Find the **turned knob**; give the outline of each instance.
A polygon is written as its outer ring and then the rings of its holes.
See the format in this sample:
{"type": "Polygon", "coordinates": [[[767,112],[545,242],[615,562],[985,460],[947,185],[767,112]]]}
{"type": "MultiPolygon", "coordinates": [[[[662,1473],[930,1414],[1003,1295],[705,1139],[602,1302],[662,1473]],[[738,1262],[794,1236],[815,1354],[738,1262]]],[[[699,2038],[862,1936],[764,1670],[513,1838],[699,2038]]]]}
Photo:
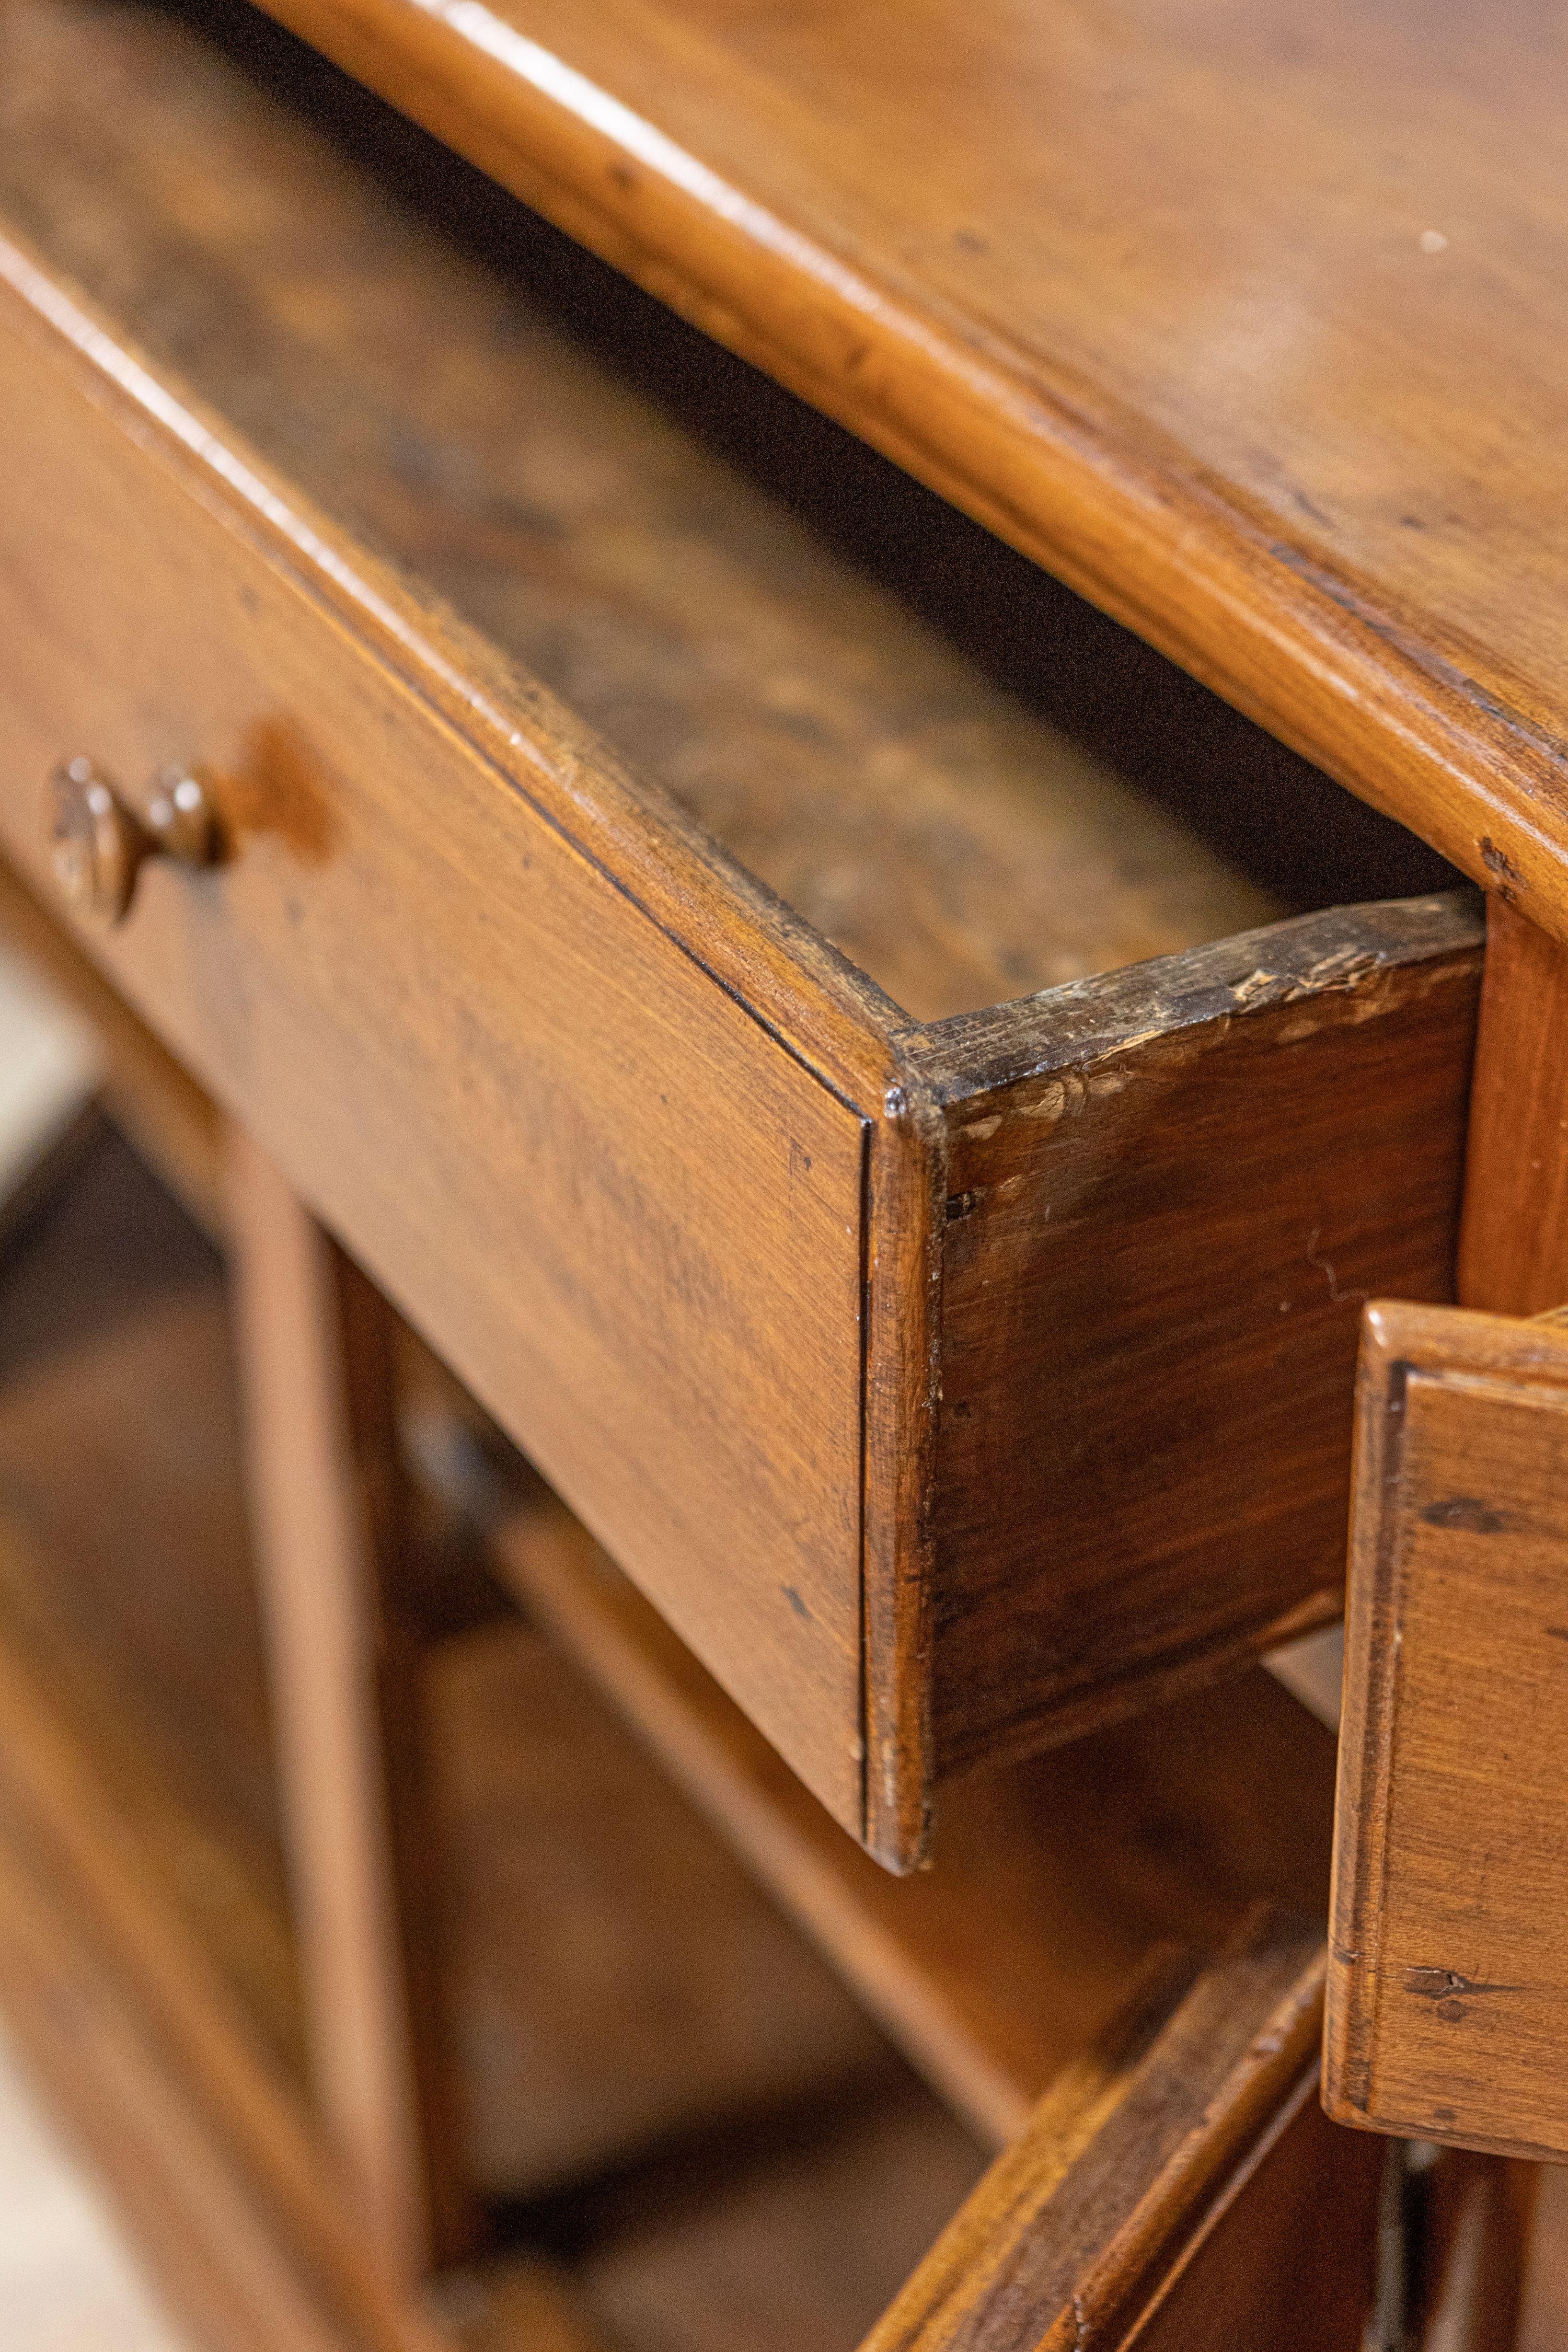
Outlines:
{"type": "Polygon", "coordinates": [[[182,770],[170,770],[157,780],[141,810],[133,809],[87,758],[78,756],[57,770],[51,846],[55,873],[68,900],[80,911],[111,923],[121,920],[130,908],[141,866],[149,856],[163,854],[193,866],[206,864],[214,855],[214,830],[210,803],[199,780],[182,770]]]}

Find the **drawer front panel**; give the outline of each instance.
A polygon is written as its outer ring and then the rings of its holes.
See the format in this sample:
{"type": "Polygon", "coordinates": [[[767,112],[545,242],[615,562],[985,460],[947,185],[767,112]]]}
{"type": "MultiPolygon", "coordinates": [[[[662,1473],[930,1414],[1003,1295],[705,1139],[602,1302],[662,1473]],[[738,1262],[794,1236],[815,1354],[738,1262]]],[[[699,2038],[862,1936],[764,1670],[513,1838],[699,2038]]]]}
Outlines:
{"type": "Polygon", "coordinates": [[[205,874],[149,864],[126,924],[89,942],[127,996],[281,1161],[301,1192],[473,1387],[842,1822],[860,1827],[859,1552],[863,1123],[547,819],[521,788],[437,709],[331,605],[215,478],[0,288],[0,837],[47,897],[46,779],[61,756],[85,752],[132,793],[173,760],[198,764],[219,808],[230,855],[205,874]]]}

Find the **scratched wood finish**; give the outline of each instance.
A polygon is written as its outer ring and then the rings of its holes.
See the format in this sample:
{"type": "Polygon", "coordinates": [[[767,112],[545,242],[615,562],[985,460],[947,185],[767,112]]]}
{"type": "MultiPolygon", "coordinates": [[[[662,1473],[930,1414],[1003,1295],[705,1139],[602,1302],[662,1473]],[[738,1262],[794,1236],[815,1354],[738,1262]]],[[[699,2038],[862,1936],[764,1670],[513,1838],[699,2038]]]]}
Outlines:
{"type": "MultiPolygon", "coordinates": [[[[1263,893],[1058,728],[1029,713],[704,437],[703,403],[638,384],[636,344],[594,349],[593,278],[577,281],[549,232],[514,205],[489,220],[465,183],[443,184],[438,155],[405,143],[275,36],[308,116],[262,96],[202,43],[129,13],[23,3],[0,14],[6,71],[0,186],[16,224],[137,328],[139,340],[344,523],[419,575],[705,824],[740,861],[919,1019],[938,1018],[1241,928],[1273,912],[1263,893]],[[163,186],[171,144],[193,173],[247,189],[243,214],[173,205],[163,186]],[[93,39],[94,90],[86,104],[75,89],[82,38],[93,39]],[[296,235],[301,205],[318,225],[308,248],[296,235]],[[357,384],[353,401],[329,396],[346,375],[357,384]]],[[[203,13],[237,32],[226,7],[203,13]]]]}
{"type": "Polygon", "coordinates": [[[562,1507],[542,1490],[500,1509],[489,1538],[497,1570],[605,1689],[668,1769],[818,1945],[916,2065],[994,2148],[1013,2139],[1054,2077],[1125,2000],[1134,1979],[1162,1948],[1218,1948],[1248,1905],[1265,1897],[1307,1913],[1321,1910],[1326,1891],[1334,1754],[1332,1736],[1260,1668],[1177,1708],[1163,1708],[1006,1771],[973,1777],[945,1795],[929,1869],[896,1881],[845,1840],[725,1695],[562,1507]]]}
{"type": "Polygon", "coordinates": [[[750,10],[727,0],[496,0],[482,8],[409,0],[272,0],[273,10],[701,326],[784,380],[1131,625],[1484,882],[1507,881],[1532,920],[1568,930],[1563,765],[1563,544],[1541,519],[1560,509],[1556,295],[1568,226],[1551,156],[1564,33],[1525,0],[1470,18],[1337,0],[1304,27],[1293,8],[1124,1],[1065,21],[1043,0],[1001,12],[882,0],[750,10]]]}
{"type": "MultiPolygon", "coordinates": [[[[1131,1503],[1106,1544],[1102,1487],[1069,1451],[1019,1476],[1014,1437],[1058,1415],[1057,1331],[1085,1387],[1119,1383],[1126,1335],[1083,1286],[1105,1237],[1089,1221],[1059,1299],[1041,1301],[1036,1243],[1061,1137],[1008,1108],[1030,1070],[1077,1067],[1084,983],[989,1011],[952,1009],[1255,917],[1259,894],[887,599],[561,337],[519,291],[384,192],[397,151],[374,147],[360,170],[163,12],[7,0],[0,194],[47,267],[7,246],[0,387],[12,466],[0,511],[7,715],[0,835],[46,897],[37,793],[61,750],[84,743],[130,793],[173,756],[203,761],[229,852],[205,877],[149,867],[129,924],[94,947],[119,985],[457,1368],[838,1818],[900,1868],[921,1852],[933,1777],[1000,1745],[1038,1745],[1333,1609],[1332,1570],[1216,1506],[1184,1567],[1131,1503]],[[1010,1608],[1097,1556],[1079,1672],[1010,1608]],[[541,670],[652,765],[638,782],[535,680],[541,670]],[[877,982],[908,943],[934,1024],[912,1027],[877,982]],[[985,1398],[968,1394],[984,1257],[994,1242],[985,1398]],[[807,906],[826,939],[716,846],[710,823],[807,906]],[[996,1510],[1008,1523],[993,1588],[967,1589],[996,1510]],[[54,280],[76,271],[106,307],[100,327],[54,280]],[[975,1129],[994,1117],[1005,1175],[991,1185],[975,1129]],[[174,388],[188,371],[212,409],[210,428],[174,388]]],[[[1445,1289],[1451,1130],[1442,1106],[1468,1062],[1470,1016],[1459,978],[1409,1064],[1423,1118],[1380,1084],[1444,929],[1460,962],[1468,919],[1456,908],[1388,948],[1344,935],[1350,1017],[1321,1024],[1321,1084],[1280,1202],[1278,1265],[1234,1255],[1222,1161],[1242,1147],[1224,1116],[1198,1123],[1222,1166],[1196,1171],[1183,1260],[1226,1270],[1170,1315],[1167,1356],[1290,1423],[1269,1507],[1284,1537],[1342,1492],[1350,1311],[1300,1313],[1289,1346],[1258,1327],[1303,1279],[1345,1286],[1330,1197],[1408,1138],[1414,1228],[1349,1245],[1358,1285],[1445,1289]],[[1282,1406],[1287,1383],[1314,1401],[1298,1424],[1282,1406]]],[[[1153,1462],[1171,1498],[1214,1501],[1209,1427],[1169,1415],[1153,1462]]],[[[1238,1131],[1274,1012],[1235,1027],[1238,1131]]],[[[1166,1117],[1154,1086],[1127,1090],[1122,1117],[1166,1117]]],[[[1125,1033],[1126,982],[1094,1000],[1125,1033]]]]}
{"type": "Polygon", "coordinates": [[[1335,1906],[1325,2098],[1344,2121],[1520,2156],[1568,2158],[1568,2087],[1561,2063],[1568,2000],[1560,1923],[1567,1895],[1561,1831],[1568,1753],[1562,1695],[1568,1630],[1561,1604],[1568,1548],[1568,1332],[1552,1323],[1384,1302],[1367,1309],[1358,1409],[1357,1481],[1335,1870],[1335,1906]]]}
{"type": "Polygon", "coordinates": [[[863,2352],[1004,2352],[1026,2343],[1046,2352],[1076,2352],[1084,2346],[1184,2347],[1206,2341],[1295,2352],[1359,2352],[1374,2291],[1380,2152],[1339,2136],[1311,2097],[1321,2012],[1322,1957],[1312,1934],[1265,1918],[1241,1934],[1176,2005],[1159,1985],[1132,2005],[1049,2093],[866,2341],[863,2352]]]}
{"type": "Polygon", "coordinates": [[[303,584],[209,509],[177,474],[132,457],[121,425],[10,320],[0,361],[0,389],[16,468],[4,506],[5,623],[24,704],[8,733],[5,824],[17,861],[40,872],[37,788],[67,727],[129,777],[152,772],[176,741],[195,742],[226,778],[230,821],[304,825],[306,842],[252,831],[222,877],[153,902],[105,951],[115,977],[204,1077],[279,1150],[314,1205],[356,1245],[478,1388],[503,1411],[842,1818],[858,1824],[860,1123],[471,747],[456,740],[363,643],[330,628],[303,584]]]}
{"type": "Polygon", "coordinates": [[[938,1774],[1074,1731],[1340,1612],[1358,1307],[1374,1285],[1436,1300],[1452,1297],[1480,940],[1474,913],[1449,898],[1317,916],[1035,1000],[1032,1055],[1006,1040],[1020,1076],[976,1087],[973,1074],[993,1072],[1001,1025],[986,1015],[928,1033],[928,1065],[950,1137],[932,1600],[934,1749],[938,1774]]]}

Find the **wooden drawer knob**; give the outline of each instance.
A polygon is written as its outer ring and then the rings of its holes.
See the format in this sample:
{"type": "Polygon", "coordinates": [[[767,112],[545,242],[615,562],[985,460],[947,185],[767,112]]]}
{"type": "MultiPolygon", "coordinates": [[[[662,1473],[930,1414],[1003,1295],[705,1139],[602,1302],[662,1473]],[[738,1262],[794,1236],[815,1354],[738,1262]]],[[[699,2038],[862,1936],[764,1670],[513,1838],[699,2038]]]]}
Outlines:
{"type": "Polygon", "coordinates": [[[155,782],[140,812],[134,809],[84,756],[65,761],[54,775],[55,798],[51,841],[54,871],[68,898],[78,910],[111,924],[121,920],[130,908],[140,867],[149,856],[163,853],[193,866],[209,863],[215,851],[215,831],[209,800],[199,780],[182,770],[168,771],[155,782]]]}

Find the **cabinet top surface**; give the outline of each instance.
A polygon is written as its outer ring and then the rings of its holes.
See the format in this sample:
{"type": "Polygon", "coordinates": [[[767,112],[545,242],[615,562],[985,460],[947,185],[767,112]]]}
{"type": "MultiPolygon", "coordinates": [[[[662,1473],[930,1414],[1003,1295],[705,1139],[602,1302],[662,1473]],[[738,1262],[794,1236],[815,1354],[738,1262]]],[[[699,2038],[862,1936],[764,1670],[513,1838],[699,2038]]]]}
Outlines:
{"type": "Polygon", "coordinates": [[[1379,0],[272,0],[276,11],[650,285],[1067,577],[1552,929],[1568,926],[1568,646],[1559,621],[1568,573],[1568,383],[1562,366],[1562,289],[1568,275],[1568,131],[1561,104],[1568,20],[1539,0],[1502,0],[1487,11],[1379,0]]]}

